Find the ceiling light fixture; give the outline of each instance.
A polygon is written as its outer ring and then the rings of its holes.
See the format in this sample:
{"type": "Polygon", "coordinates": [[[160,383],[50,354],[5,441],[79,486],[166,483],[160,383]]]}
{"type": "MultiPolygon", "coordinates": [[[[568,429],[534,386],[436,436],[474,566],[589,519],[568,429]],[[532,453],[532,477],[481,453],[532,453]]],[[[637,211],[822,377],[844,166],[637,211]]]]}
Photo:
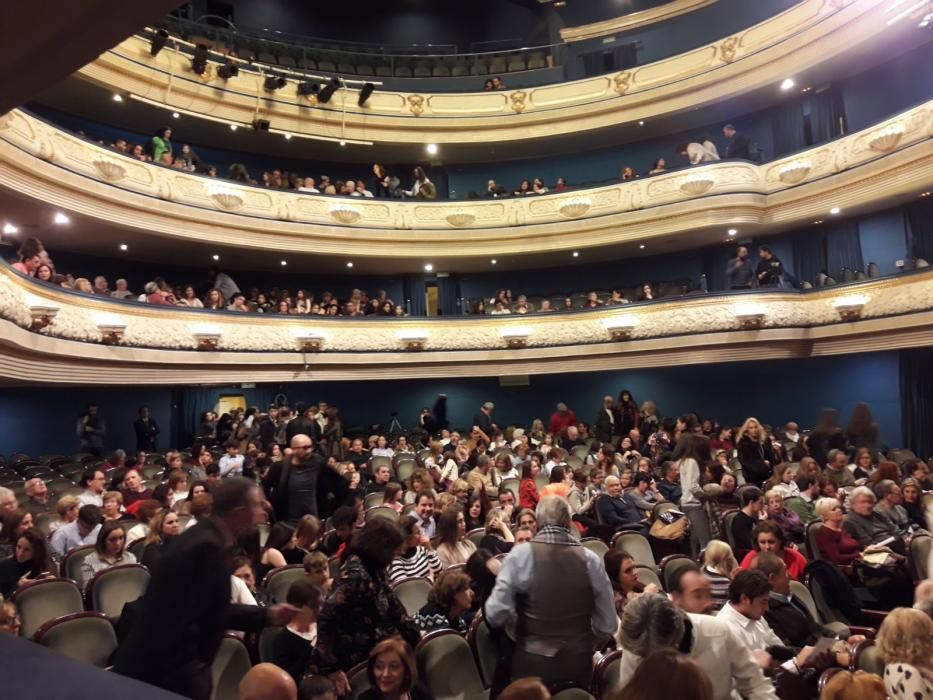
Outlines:
{"type": "Polygon", "coordinates": [[[19,232],[18,227],[8,222],[3,225],[3,234],[9,235],[13,235],[19,232]]]}
{"type": "Polygon", "coordinates": [[[645,249],[645,245],[644,244],[640,244],[639,247],[639,249],[645,249]]]}
{"type": "Polygon", "coordinates": [[[426,152],[430,155],[436,155],[438,152],[438,145],[431,143],[426,145],[426,152]]]}
{"type": "Polygon", "coordinates": [[[170,33],[163,29],[159,29],[151,40],[150,54],[154,57],[162,50],[166,44],[170,33]]]}
{"type": "Polygon", "coordinates": [[[215,261],[219,261],[220,260],[220,256],[218,254],[214,254],[211,258],[215,261]]]}
{"type": "Polygon", "coordinates": [[[308,81],[304,81],[297,84],[297,94],[300,96],[306,96],[317,95],[320,90],[320,85],[318,82],[308,81]]]}
{"type": "Polygon", "coordinates": [[[178,112],[173,112],[172,115],[173,118],[178,119],[180,116],[178,112]]]}
{"type": "Polygon", "coordinates": [[[579,252],[577,251],[573,251],[572,256],[575,258],[579,257],[579,252]]]}
{"type": "Polygon", "coordinates": [[[366,82],[360,90],[358,98],[358,107],[364,107],[369,98],[375,90],[374,84],[370,82],[366,82]]]}
{"type": "Polygon", "coordinates": [[[286,133],[284,136],[285,140],[290,140],[292,137],[293,136],[289,133],[286,133]]]}
{"type": "Polygon", "coordinates": [[[192,62],[192,71],[198,75],[203,75],[207,69],[208,53],[208,47],[204,44],[197,44],[194,51],[192,62]]]}
{"type": "Polygon", "coordinates": [[[263,85],[264,90],[268,92],[273,92],[279,89],[284,88],[287,84],[287,80],[283,77],[273,75],[265,78],[263,85]]]}
{"type": "Polygon", "coordinates": [[[491,261],[490,261],[492,265],[496,265],[497,264],[497,260],[495,259],[491,259],[491,261]]]}
{"type": "Polygon", "coordinates": [[[218,77],[225,81],[237,76],[239,72],[238,66],[231,61],[219,67],[217,71],[218,77]]]}
{"type": "Polygon", "coordinates": [[[280,264],[282,265],[280,266],[287,266],[287,261],[285,260],[281,260],[280,264]]]}
{"type": "Polygon", "coordinates": [[[333,77],[320,91],[318,94],[318,102],[321,104],[325,104],[329,102],[335,93],[337,89],[341,87],[341,82],[339,78],[333,77]]]}
{"type": "Polygon", "coordinates": [[[119,249],[122,251],[127,251],[128,247],[127,244],[120,244],[119,249]]]}
{"type": "Polygon", "coordinates": [[[433,270],[433,264],[429,263],[428,263],[424,265],[424,270],[428,272],[434,271],[433,270]]]}
{"type": "Polygon", "coordinates": [[[54,223],[60,225],[66,225],[70,223],[69,217],[63,213],[59,212],[56,212],[53,218],[54,223]]]}
{"type": "Polygon", "coordinates": [[[352,261],[348,261],[345,265],[349,268],[353,268],[354,264],[352,261]]]}
{"type": "Polygon", "coordinates": [[[732,228],[727,230],[727,232],[729,236],[733,236],[737,235],[738,231],[737,229],[732,228]]]}
{"type": "Polygon", "coordinates": [[[229,127],[231,131],[236,131],[238,127],[237,126],[236,124],[230,124],[229,127]]]}
{"type": "Polygon", "coordinates": [[[644,120],[639,120],[638,122],[639,126],[643,126],[645,124],[644,120]]]}
{"type": "Polygon", "coordinates": [[[835,207],[831,208],[829,213],[832,215],[837,215],[840,213],[841,209],[838,207],[835,207]]]}
{"type": "Polygon", "coordinates": [[[780,85],[780,88],[785,91],[793,88],[795,84],[794,80],[790,78],[786,78],[780,85]]]}
{"type": "Polygon", "coordinates": [[[115,102],[119,102],[118,103],[123,101],[123,99],[122,95],[118,94],[114,94],[111,99],[115,102]]]}

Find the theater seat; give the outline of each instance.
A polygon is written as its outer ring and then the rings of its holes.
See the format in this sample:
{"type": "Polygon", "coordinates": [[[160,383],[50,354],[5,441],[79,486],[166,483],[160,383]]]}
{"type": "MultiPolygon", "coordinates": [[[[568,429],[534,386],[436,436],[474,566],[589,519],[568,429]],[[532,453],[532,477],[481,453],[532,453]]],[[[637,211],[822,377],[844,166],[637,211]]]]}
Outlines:
{"type": "Polygon", "coordinates": [[[42,625],[56,618],[83,611],[84,607],[81,591],[73,580],[65,578],[49,578],[29,584],[18,589],[11,599],[18,611],[22,622],[21,634],[26,638],[32,638],[42,625]]]}
{"type": "Polygon", "coordinates": [[[62,560],[60,566],[61,575],[78,583],[81,579],[81,568],[85,558],[95,551],[94,545],[83,545],[68,552],[62,560]]]}
{"type": "Polygon", "coordinates": [[[367,663],[365,661],[350,669],[347,673],[348,680],[350,684],[350,694],[353,700],[354,700],[371,687],[367,673],[367,663]]]}
{"type": "Polygon", "coordinates": [[[274,639],[283,628],[282,626],[265,625],[257,637],[256,644],[259,661],[262,663],[271,663],[273,656],[273,647],[274,639]]]}
{"type": "Polygon", "coordinates": [[[614,694],[619,687],[620,683],[620,665],[623,652],[617,649],[605,655],[597,662],[594,668],[593,679],[592,685],[597,697],[602,698],[606,698],[614,694]]]}
{"type": "Polygon", "coordinates": [[[594,537],[588,537],[581,540],[582,545],[599,556],[601,560],[609,550],[609,548],[602,539],[594,537]]]}
{"type": "Polygon", "coordinates": [[[480,611],[474,619],[469,628],[467,639],[472,651],[477,668],[486,687],[490,687],[493,681],[498,657],[498,651],[491,638],[491,632],[480,611]]]}
{"type": "Polygon", "coordinates": [[[553,700],[595,700],[591,694],[584,689],[576,687],[570,687],[559,691],[552,695],[553,700]]]}
{"type": "Polygon", "coordinates": [[[126,604],[135,601],[145,593],[151,577],[148,568],[139,564],[126,564],[102,570],[97,573],[88,584],[86,593],[89,605],[92,610],[103,613],[110,619],[118,620],[126,604]]]}
{"type": "Polygon", "coordinates": [[[266,575],[263,582],[263,586],[269,598],[272,603],[285,603],[288,590],[294,582],[305,578],[305,571],[303,565],[299,564],[288,565],[274,569],[266,575]]]}
{"type": "Polygon", "coordinates": [[[694,562],[688,556],[681,554],[672,554],[661,560],[660,567],[661,578],[663,585],[663,590],[670,592],[673,579],[677,572],[683,569],[695,566],[694,562]]]}
{"type": "Polygon", "coordinates": [[[416,652],[419,674],[430,688],[435,700],[486,700],[490,692],[485,688],[469,646],[465,639],[452,630],[441,630],[425,636],[418,645],[416,652]]]}
{"type": "Polygon", "coordinates": [[[399,581],[392,586],[392,590],[398,598],[410,616],[414,616],[428,601],[428,596],[431,590],[432,586],[431,582],[427,579],[422,577],[409,577],[399,581]]]}
{"type": "Polygon", "coordinates": [[[103,668],[107,667],[113,654],[117,647],[117,638],[112,624],[106,616],[97,612],[79,612],[60,617],[46,623],[36,632],[35,641],[57,653],[80,662],[103,668]]]}
{"type": "Polygon", "coordinates": [[[622,532],[615,535],[612,541],[612,548],[618,550],[623,550],[632,556],[636,564],[655,568],[656,564],[650,544],[646,537],[638,533],[628,532],[622,532]]]}
{"type": "Polygon", "coordinates": [[[928,535],[916,535],[911,539],[910,550],[910,557],[912,562],[914,581],[922,581],[930,576],[930,565],[931,551],[933,551],[933,538],[928,535]]]}
{"type": "Polygon", "coordinates": [[[640,583],[646,586],[653,583],[657,587],[659,591],[664,591],[665,587],[658,575],[655,566],[636,565],[636,575],[640,583]]]}
{"type": "Polygon", "coordinates": [[[885,663],[881,656],[880,651],[874,640],[864,640],[858,643],[852,655],[850,662],[850,670],[854,671],[859,670],[877,675],[883,678],[885,663]]]}
{"type": "Polygon", "coordinates": [[[227,635],[223,639],[211,665],[212,692],[210,698],[212,700],[227,700],[238,697],[239,684],[242,679],[251,668],[251,662],[247,648],[240,639],[232,635],[227,635]]]}

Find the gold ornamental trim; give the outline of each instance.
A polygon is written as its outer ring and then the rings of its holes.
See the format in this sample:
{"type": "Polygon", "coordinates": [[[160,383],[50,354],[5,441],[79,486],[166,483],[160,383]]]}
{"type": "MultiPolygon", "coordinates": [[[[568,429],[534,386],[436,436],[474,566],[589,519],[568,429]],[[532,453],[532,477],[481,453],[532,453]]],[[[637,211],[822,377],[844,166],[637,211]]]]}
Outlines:
{"type": "Polygon", "coordinates": [[[712,5],[717,0],[674,0],[660,6],[627,14],[619,17],[583,25],[564,28],[560,30],[561,38],[566,42],[571,43],[629,31],[663,21],[712,5]]]}

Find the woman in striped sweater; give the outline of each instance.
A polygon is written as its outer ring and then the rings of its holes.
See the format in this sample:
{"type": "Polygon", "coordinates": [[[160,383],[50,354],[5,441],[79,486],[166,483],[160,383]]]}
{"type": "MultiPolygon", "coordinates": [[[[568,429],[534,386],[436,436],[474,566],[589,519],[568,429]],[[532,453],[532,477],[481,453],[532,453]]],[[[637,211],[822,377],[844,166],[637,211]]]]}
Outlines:
{"type": "Polygon", "coordinates": [[[400,525],[405,537],[405,541],[388,568],[388,578],[390,585],[407,578],[414,577],[424,577],[432,581],[444,568],[436,553],[430,549],[429,540],[422,533],[416,518],[410,516],[402,518],[400,525]]]}

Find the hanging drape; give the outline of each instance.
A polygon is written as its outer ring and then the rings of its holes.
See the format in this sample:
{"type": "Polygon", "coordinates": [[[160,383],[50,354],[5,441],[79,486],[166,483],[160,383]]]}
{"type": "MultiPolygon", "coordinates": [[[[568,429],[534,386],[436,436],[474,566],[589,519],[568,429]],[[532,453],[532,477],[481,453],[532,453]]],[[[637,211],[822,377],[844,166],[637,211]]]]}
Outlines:
{"type": "Polygon", "coordinates": [[[908,235],[908,250],[911,256],[917,258],[922,258],[929,262],[933,263],[933,198],[925,198],[909,204],[906,208],[908,235]]]}
{"type": "Polygon", "coordinates": [[[460,292],[459,277],[455,275],[447,277],[440,277],[437,279],[438,287],[438,315],[445,316],[453,316],[460,315],[461,311],[459,302],[460,292]]]}
{"type": "Polygon", "coordinates": [[[422,275],[406,275],[403,280],[403,291],[405,299],[406,310],[410,316],[422,316],[426,315],[425,285],[422,275]]]}
{"type": "Polygon", "coordinates": [[[800,232],[793,237],[793,250],[794,268],[797,279],[801,282],[809,282],[815,286],[819,272],[826,271],[826,237],[825,232],[819,229],[808,229],[800,232]]]}
{"type": "Polygon", "coordinates": [[[716,247],[703,249],[702,256],[703,272],[706,276],[707,286],[707,291],[712,292],[727,290],[728,287],[726,275],[726,270],[729,260],[735,256],[735,248],[729,248],[716,247]]]}
{"type": "Polygon", "coordinates": [[[804,104],[804,111],[809,114],[810,128],[810,137],[808,145],[824,143],[840,135],[839,120],[841,114],[837,92],[833,86],[808,97],[804,104]]]}
{"type": "Polygon", "coordinates": [[[772,124],[774,150],[775,158],[802,149],[806,146],[802,102],[797,99],[778,106],[772,124]]]}
{"type": "Polygon", "coordinates": [[[839,281],[843,280],[841,270],[848,269],[854,271],[862,270],[864,266],[858,228],[856,221],[842,221],[831,225],[825,232],[826,248],[826,260],[827,274],[839,281]]]}
{"type": "Polygon", "coordinates": [[[933,365],[933,349],[925,348],[900,351],[899,364],[902,434],[906,446],[912,450],[919,457],[933,456],[933,374],[930,370],[933,365]]]}
{"type": "Polygon", "coordinates": [[[205,411],[215,410],[219,397],[230,395],[244,395],[247,407],[254,406],[263,412],[272,404],[275,396],[279,391],[279,385],[263,385],[252,388],[228,387],[190,387],[182,389],[180,393],[179,409],[182,415],[183,435],[184,445],[191,445],[201,423],[201,417],[205,411]]]}

